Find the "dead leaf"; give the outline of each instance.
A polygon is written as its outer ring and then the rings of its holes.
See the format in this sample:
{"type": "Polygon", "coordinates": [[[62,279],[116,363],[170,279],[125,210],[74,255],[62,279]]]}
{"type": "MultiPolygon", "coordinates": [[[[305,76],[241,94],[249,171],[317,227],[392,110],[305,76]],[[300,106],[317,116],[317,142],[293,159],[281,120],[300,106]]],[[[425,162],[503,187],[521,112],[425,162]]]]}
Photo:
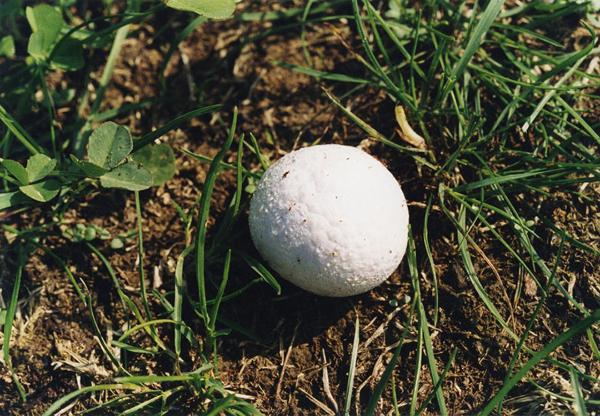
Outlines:
{"type": "Polygon", "coordinates": [[[537,285],[536,283],[531,276],[527,273],[525,273],[524,278],[524,290],[525,294],[529,297],[533,297],[536,295],[537,291],[537,285]]]}
{"type": "Polygon", "coordinates": [[[395,109],[396,120],[400,128],[399,134],[402,139],[413,146],[420,149],[426,149],[426,144],[424,138],[415,132],[412,128],[408,122],[405,112],[402,106],[398,105],[395,109]]]}

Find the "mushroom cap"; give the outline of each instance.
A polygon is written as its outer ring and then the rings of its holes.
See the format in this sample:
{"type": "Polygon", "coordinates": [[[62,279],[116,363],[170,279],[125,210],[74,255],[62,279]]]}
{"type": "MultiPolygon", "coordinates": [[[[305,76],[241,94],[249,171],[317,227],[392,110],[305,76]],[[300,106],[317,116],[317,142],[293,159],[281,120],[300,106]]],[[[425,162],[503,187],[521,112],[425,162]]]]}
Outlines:
{"type": "Polygon", "coordinates": [[[260,181],[250,203],[249,222],[252,239],[258,251],[273,269],[290,282],[317,295],[337,297],[351,296],[365,292],[381,284],[398,266],[405,253],[408,235],[408,210],[404,195],[398,182],[382,163],[356,147],[329,144],[312,146],[291,152],[269,167],[260,181]]]}

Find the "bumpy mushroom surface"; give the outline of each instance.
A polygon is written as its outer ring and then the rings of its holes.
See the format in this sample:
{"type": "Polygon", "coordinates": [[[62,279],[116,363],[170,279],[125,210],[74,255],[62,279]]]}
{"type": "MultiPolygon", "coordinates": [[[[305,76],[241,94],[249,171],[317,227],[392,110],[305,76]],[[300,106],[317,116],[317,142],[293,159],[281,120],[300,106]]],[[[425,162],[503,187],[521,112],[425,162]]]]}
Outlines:
{"type": "Polygon", "coordinates": [[[314,146],[291,152],[276,162],[265,172],[251,200],[249,222],[252,239],[257,249],[270,266],[284,278],[301,288],[319,295],[336,297],[351,296],[365,292],[381,284],[398,266],[406,250],[408,233],[408,211],[406,201],[400,186],[392,174],[376,159],[355,147],[331,144],[314,146]]]}

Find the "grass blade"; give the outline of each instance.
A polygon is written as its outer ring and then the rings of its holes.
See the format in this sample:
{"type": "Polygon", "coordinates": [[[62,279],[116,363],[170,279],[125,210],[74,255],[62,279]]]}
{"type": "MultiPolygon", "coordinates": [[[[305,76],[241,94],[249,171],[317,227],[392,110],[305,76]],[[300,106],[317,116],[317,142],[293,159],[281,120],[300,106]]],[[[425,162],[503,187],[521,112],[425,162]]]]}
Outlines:
{"type": "Polygon", "coordinates": [[[167,123],[163,126],[143,136],[139,139],[134,141],[133,152],[153,142],[160,137],[179,126],[183,122],[189,119],[217,111],[222,108],[222,105],[218,104],[214,105],[209,105],[195,109],[177,117],[167,123]]]}
{"type": "Polygon", "coordinates": [[[317,79],[334,81],[338,82],[342,82],[354,84],[368,84],[371,82],[366,79],[354,77],[341,73],[329,72],[317,70],[313,68],[308,67],[289,63],[280,61],[274,61],[273,63],[287,69],[289,69],[295,72],[313,77],[317,79]]]}
{"type": "MultiPolygon", "coordinates": [[[[417,301],[417,305],[419,317],[419,330],[422,335],[423,343],[425,347],[431,378],[434,384],[438,383],[440,379],[437,368],[434,351],[428,324],[426,311],[425,311],[420,290],[419,277],[417,266],[416,249],[412,233],[410,230],[408,244],[408,261],[409,271],[413,284],[417,301]]],[[[443,389],[440,388],[435,390],[435,396],[437,400],[440,413],[443,416],[447,416],[448,412],[445,403],[443,389]]],[[[413,405],[415,404],[413,399],[413,405]]]]}
{"type": "MultiPolygon", "coordinates": [[[[178,257],[177,260],[175,273],[174,307],[172,317],[176,324],[174,330],[174,347],[176,356],[180,358],[181,352],[181,340],[184,335],[183,316],[183,300],[185,291],[184,282],[183,270],[185,259],[194,248],[194,245],[188,245],[178,257]]],[[[178,359],[175,364],[178,365],[178,359]]]]}
{"type": "Polygon", "coordinates": [[[190,35],[200,25],[204,23],[209,19],[203,16],[197,16],[190,21],[184,28],[180,30],[164,56],[163,61],[158,71],[159,75],[159,82],[162,94],[166,90],[165,73],[166,69],[174,52],[178,49],[180,43],[190,35]]]}
{"type": "MultiPolygon", "coordinates": [[[[201,162],[210,164],[213,160],[213,158],[192,152],[186,149],[180,149],[184,154],[192,158],[201,162]]],[[[244,175],[247,175],[256,179],[261,179],[261,174],[259,173],[251,172],[242,166],[241,165],[241,169],[244,175]]],[[[232,170],[236,170],[237,166],[226,162],[220,161],[219,165],[221,169],[232,170]]]]}
{"type": "Polygon", "coordinates": [[[574,370],[570,370],[570,378],[575,398],[574,405],[575,412],[577,416],[587,416],[588,414],[586,407],[585,402],[579,381],[578,377],[574,370]]]}
{"type": "Polygon", "coordinates": [[[250,266],[253,271],[254,271],[267,283],[276,291],[277,295],[281,295],[281,287],[278,281],[273,275],[262,263],[251,256],[243,252],[238,252],[246,263],[250,266]]]}
{"type": "Polygon", "coordinates": [[[0,120],[6,127],[21,143],[32,155],[36,154],[41,153],[41,149],[35,141],[16,119],[13,118],[1,104],[0,106],[0,120]]]}
{"type": "Polygon", "coordinates": [[[354,13],[354,18],[358,34],[368,58],[371,63],[369,67],[372,73],[382,81],[390,92],[393,93],[394,97],[413,110],[417,109],[411,97],[407,94],[389,78],[386,72],[382,67],[374,53],[366,33],[360,13],[360,9],[358,5],[358,0],[352,0],[352,5],[354,13]]]}
{"type": "Polygon", "coordinates": [[[461,59],[454,66],[450,75],[448,83],[445,88],[444,98],[447,95],[453,87],[455,82],[461,77],[465,69],[479,48],[485,35],[489,31],[498,15],[505,1],[506,0],[490,0],[486,8],[482,14],[470,37],[461,59]]]}
{"type": "Polygon", "coordinates": [[[433,326],[437,325],[439,310],[439,299],[438,280],[436,268],[430,243],[429,232],[429,219],[431,211],[431,207],[433,202],[433,196],[429,196],[427,205],[424,216],[423,225],[423,243],[429,264],[433,280],[434,298],[433,326]]]}
{"type": "Polygon", "coordinates": [[[10,354],[10,342],[14,319],[18,302],[18,296],[21,284],[23,269],[25,266],[25,255],[21,246],[18,255],[18,264],[10,300],[6,313],[4,325],[2,351],[3,361],[8,368],[22,401],[26,401],[26,393],[15,372],[12,366],[12,362],[10,354]]]}
{"type": "Polygon", "coordinates": [[[254,134],[250,133],[250,137],[252,145],[255,155],[258,159],[260,163],[263,170],[266,171],[269,167],[269,162],[265,159],[260,150],[260,147],[256,138],[254,134]]]}
{"type": "Polygon", "coordinates": [[[199,309],[205,325],[209,328],[210,320],[207,305],[206,290],[205,283],[206,278],[205,273],[205,248],[206,242],[207,224],[210,208],[211,197],[219,170],[221,162],[232,144],[237,124],[237,108],[234,109],[232,122],[227,139],[220,151],[211,163],[206,178],[200,201],[200,205],[197,226],[196,251],[196,276],[198,287],[199,309]]]}
{"type": "Polygon", "coordinates": [[[136,390],[140,388],[134,385],[116,384],[106,384],[102,385],[96,385],[88,386],[81,388],[66,395],[62,397],[58,400],[53,403],[41,416],[52,416],[58,414],[61,409],[74,399],[80,396],[85,394],[90,393],[101,391],[116,390],[136,390]]]}
{"type": "Polygon", "coordinates": [[[135,202],[137,225],[138,253],[138,257],[139,267],[138,265],[139,278],[142,301],[146,315],[146,320],[151,320],[153,319],[149,304],[147,295],[145,274],[144,267],[144,263],[145,255],[143,243],[143,229],[141,207],[139,191],[135,191],[135,202]]]}
{"type": "Polygon", "coordinates": [[[392,375],[398,359],[401,348],[403,344],[403,337],[401,337],[399,345],[396,348],[380,380],[376,386],[371,397],[367,406],[366,414],[371,415],[375,414],[375,409],[384,391],[384,390],[392,375]]]}
{"type": "Polygon", "coordinates": [[[403,331],[398,342],[398,344],[380,380],[376,386],[367,406],[366,414],[371,415],[375,414],[376,407],[383,393],[388,382],[393,376],[393,371],[396,365],[401,349],[410,329],[409,323],[414,311],[415,302],[413,302],[407,319],[406,319],[403,331]]]}
{"type": "Polygon", "coordinates": [[[177,375],[146,375],[117,377],[113,380],[118,383],[129,384],[166,383],[181,381],[192,381],[197,379],[204,373],[212,369],[212,365],[208,364],[205,364],[192,372],[184,373],[177,375]]]}
{"type": "Polygon", "coordinates": [[[213,356],[213,365],[216,371],[218,367],[217,344],[217,337],[216,326],[217,318],[222,299],[228,282],[231,262],[232,249],[229,249],[226,254],[221,282],[219,285],[218,290],[213,303],[209,318],[209,335],[211,348],[213,356]]]}
{"type": "MultiPolygon", "coordinates": [[[[109,261],[99,250],[87,241],[86,244],[94,254],[96,254],[106,268],[115,286],[118,295],[123,305],[127,309],[129,309],[136,319],[141,323],[146,322],[138,306],[123,290],[118,278],[109,261]]],[[[166,347],[164,343],[156,333],[154,328],[145,328],[145,329],[148,334],[156,344],[156,345],[162,349],[168,354],[174,356],[174,353],[166,347]]],[[[90,301],[88,305],[93,312],[91,301],[90,301]]]]}
{"type": "Polygon", "coordinates": [[[486,416],[493,412],[494,410],[515,385],[535,366],[550,355],[555,350],[567,342],[580,334],[589,328],[595,323],[600,320],[600,309],[597,309],[588,317],[577,322],[569,329],[561,334],[532,356],[521,368],[515,375],[508,380],[494,397],[489,401],[480,414],[480,416],[486,416]]]}
{"type": "MultiPolygon", "coordinates": [[[[105,65],[96,92],[96,96],[90,110],[90,114],[94,115],[100,110],[106,91],[107,90],[119,56],[122,48],[128,36],[130,25],[126,24],[118,29],[115,36],[105,65]]],[[[92,120],[88,118],[76,136],[72,144],[73,152],[77,157],[82,157],[84,153],[85,139],[89,131],[92,127],[92,120]]],[[[128,2],[128,9],[132,7],[136,7],[137,2],[128,2]]],[[[127,10],[135,12],[138,10],[127,10]]]]}
{"type": "MultiPolygon", "coordinates": [[[[542,294],[538,303],[531,316],[528,323],[519,340],[508,366],[507,374],[504,381],[505,384],[511,376],[521,351],[530,332],[545,302],[548,295],[548,291],[554,280],[560,261],[564,244],[564,237],[561,241],[556,258],[554,269],[544,288],[542,288],[542,294]]],[[[502,414],[501,410],[502,400],[499,405],[498,414],[502,414]]]]}
{"type": "Polygon", "coordinates": [[[359,334],[359,320],[357,316],[355,323],[355,328],[352,349],[350,365],[348,375],[346,390],[344,410],[344,416],[350,416],[350,408],[352,400],[352,395],[355,373],[360,339],[359,334]]]}
{"type": "Polygon", "coordinates": [[[370,125],[360,118],[349,109],[342,104],[337,97],[336,97],[330,92],[324,89],[324,92],[329,99],[349,118],[355,123],[372,138],[381,142],[399,151],[408,153],[417,161],[422,164],[429,167],[434,170],[436,170],[436,166],[418,154],[427,152],[426,150],[415,148],[416,147],[403,146],[396,143],[387,138],[370,125]]]}
{"type": "Polygon", "coordinates": [[[232,252],[230,248],[226,254],[224,267],[223,276],[213,303],[210,315],[211,330],[214,332],[215,330],[216,320],[219,309],[224,293],[226,287],[229,275],[231,260],[231,256],[232,252]]]}
{"type": "Polygon", "coordinates": [[[421,377],[422,364],[423,342],[423,334],[421,329],[419,328],[417,340],[416,352],[415,365],[415,372],[414,381],[411,394],[411,398],[409,410],[409,415],[414,416],[416,413],[417,405],[418,393],[421,377]]]}
{"type": "Polygon", "coordinates": [[[230,236],[233,227],[240,215],[240,208],[242,196],[244,192],[243,186],[244,176],[244,170],[242,165],[244,138],[244,134],[242,134],[239,139],[236,160],[236,185],[235,192],[224,215],[220,225],[214,235],[210,250],[209,251],[209,257],[212,256],[213,252],[218,251],[224,243],[230,236]]]}
{"type": "Polygon", "coordinates": [[[452,366],[456,357],[457,349],[453,349],[438,381],[434,386],[432,391],[423,402],[419,408],[416,412],[416,416],[421,415],[429,404],[437,394],[438,390],[440,390],[446,378],[447,374],[452,366]]]}
{"type": "Polygon", "coordinates": [[[523,132],[526,132],[533,123],[537,117],[544,107],[556,93],[558,88],[560,88],[565,81],[571,77],[581,64],[584,61],[585,57],[582,57],[555,83],[552,90],[547,91],[547,92],[523,125],[522,128],[523,132]]]}

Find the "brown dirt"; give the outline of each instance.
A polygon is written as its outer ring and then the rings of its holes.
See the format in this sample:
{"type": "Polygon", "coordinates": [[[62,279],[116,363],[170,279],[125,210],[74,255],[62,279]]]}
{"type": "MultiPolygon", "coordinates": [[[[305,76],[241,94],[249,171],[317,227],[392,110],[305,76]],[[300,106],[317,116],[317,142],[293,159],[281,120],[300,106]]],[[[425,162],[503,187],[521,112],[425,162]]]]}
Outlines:
{"type": "MultiPolygon", "coordinates": [[[[355,410],[363,408],[389,360],[409,310],[411,283],[405,263],[384,285],[362,296],[345,299],[321,299],[283,283],[283,296],[276,296],[268,286],[256,286],[222,308],[224,317],[248,330],[245,334],[234,332],[220,341],[220,374],[228,388],[246,396],[268,415],[324,415],[321,405],[334,409],[322,377],[326,370],[332,396],[339,408],[343,406],[355,319],[359,319],[361,330],[355,389],[355,410]]],[[[296,147],[312,142],[358,144],[366,136],[336,111],[315,80],[274,64],[275,60],[305,65],[298,30],[288,30],[243,46],[242,40],[272,27],[269,23],[239,23],[228,21],[207,23],[190,35],[168,65],[166,103],[117,119],[139,135],[193,106],[181,52],[189,62],[189,72],[195,83],[195,100],[225,103],[227,109],[216,115],[198,118],[167,135],[166,140],[176,149],[186,148],[208,156],[214,156],[224,139],[232,105],[240,106],[240,131],[254,133],[272,160],[296,147]]],[[[37,249],[27,265],[11,351],[16,372],[29,395],[26,404],[21,404],[7,371],[0,371],[0,415],[38,415],[52,402],[79,386],[108,381],[114,372],[98,346],[89,316],[63,272],[53,259],[37,249]]],[[[439,369],[443,367],[453,349],[457,349],[456,361],[443,385],[450,414],[472,414],[498,390],[515,345],[483,306],[461,265],[455,234],[439,210],[430,219],[435,267],[439,280],[439,322],[430,328],[439,369]]],[[[160,275],[162,282],[156,289],[163,294],[172,289],[175,260],[186,240],[173,201],[188,209],[197,200],[207,167],[178,153],[178,175],[164,186],[142,193],[147,276],[160,275]]],[[[508,323],[520,335],[541,295],[500,245],[475,232],[474,237],[487,257],[471,252],[481,280],[503,316],[514,316],[508,323]],[[511,302],[520,286],[524,290],[518,305],[511,302]]],[[[153,32],[162,17],[137,29],[125,45],[107,96],[106,109],[156,96],[160,92],[155,74],[174,34],[168,31],[153,41],[153,32]]],[[[54,237],[42,242],[55,250],[93,295],[99,327],[118,329],[124,324],[123,311],[107,271],[85,245],[54,237]]],[[[90,194],[66,213],[63,224],[94,223],[115,235],[135,230],[135,208],[132,196],[119,191],[90,194]]],[[[347,74],[358,64],[341,39],[350,45],[357,44],[346,25],[326,23],[308,29],[307,38],[316,69],[343,68],[347,74]]],[[[368,150],[386,163],[401,182],[407,196],[414,229],[421,230],[428,193],[435,191],[433,179],[417,175],[413,160],[373,143],[368,150]]],[[[600,215],[597,207],[574,201],[566,194],[543,209],[574,236],[599,249],[600,215]]],[[[571,247],[564,253],[558,274],[589,307],[597,307],[599,280],[597,261],[580,250],[571,247]]],[[[563,331],[580,315],[553,291],[526,344],[536,350],[563,331]]],[[[393,134],[393,108],[379,92],[364,88],[351,105],[356,112],[386,133],[393,134]]],[[[128,294],[135,296],[139,287],[134,238],[120,251],[111,250],[106,242],[95,243],[107,257],[128,294]]],[[[405,341],[394,376],[399,403],[409,403],[415,376],[417,334],[412,330],[405,341]]],[[[524,384],[512,394],[505,412],[569,412],[524,384]]],[[[588,344],[572,341],[553,356],[578,363],[585,373],[599,375],[600,365],[589,358],[588,344]]],[[[541,364],[532,374],[553,391],[569,394],[568,375],[541,364]]],[[[231,195],[234,177],[224,173],[217,183],[210,226],[217,223],[231,195]]],[[[422,300],[431,318],[434,304],[432,274],[425,257],[420,259],[422,300]]],[[[252,272],[243,263],[232,264],[232,288],[249,280],[252,272]]],[[[137,358],[132,367],[147,372],[171,371],[159,361],[137,358]]],[[[424,356],[418,399],[425,400],[432,387],[424,356]]],[[[8,219],[19,226],[50,219],[46,212],[33,212],[24,217],[8,219]]],[[[246,222],[241,222],[235,245],[251,251],[246,222]]],[[[378,411],[387,415],[392,405],[388,388],[378,411]]],[[[194,399],[182,405],[182,414],[193,413],[194,399]]],[[[583,190],[598,201],[599,187],[583,190]]],[[[258,166],[246,151],[245,165],[258,166]]],[[[74,108],[64,108],[65,123],[74,108]]],[[[189,366],[193,365],[195,352],[189,352],[189,366]]],[[[557,246],[550,234],[542,237],[557,246]]],[[[426,413],[437,414],[433,403],[426,413]]],[[[15,265],[7,258],[8,270],[15,265]]],[[[255,4],[248,9],[266,8],[255,4]]]]}

